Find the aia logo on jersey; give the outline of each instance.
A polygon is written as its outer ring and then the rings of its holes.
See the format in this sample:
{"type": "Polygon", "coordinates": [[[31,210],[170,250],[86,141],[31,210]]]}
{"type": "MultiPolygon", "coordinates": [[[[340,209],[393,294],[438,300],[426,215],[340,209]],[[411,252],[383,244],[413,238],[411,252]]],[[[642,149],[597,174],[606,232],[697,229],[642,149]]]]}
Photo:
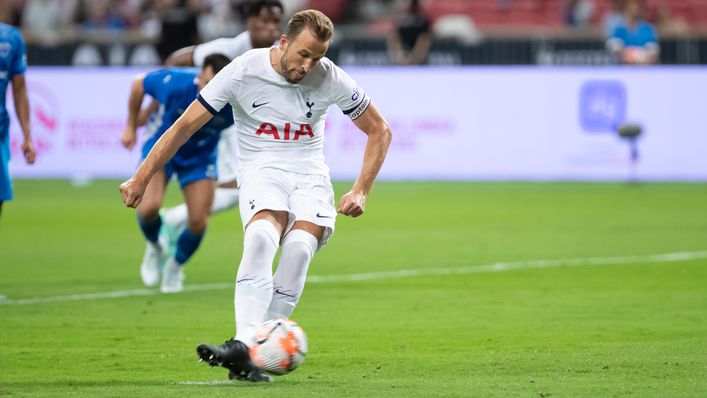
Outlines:
{"type": "Polygon", "coordinates": [[[255,134],[259,136],[263,134],[271,135],[274,140],[289,140],[296,141],[302,136],[308,136],[311,138],[315,138],[310,124],[300,124],[298,130],[292,131],[292,127],[291,123],[287,122],[281,132],[274,124],[266,122],[261,124],[261,125],[255,134]]]}

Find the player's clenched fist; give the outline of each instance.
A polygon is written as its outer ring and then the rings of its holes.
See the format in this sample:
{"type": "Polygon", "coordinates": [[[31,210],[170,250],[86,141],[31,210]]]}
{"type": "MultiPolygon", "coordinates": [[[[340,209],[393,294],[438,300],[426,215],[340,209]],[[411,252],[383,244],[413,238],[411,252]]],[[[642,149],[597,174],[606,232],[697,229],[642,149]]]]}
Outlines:
{"type": "Polygon", "coordinates": [[[348,216],[357,217],[363,214],[365,210],[366,195],[360,192],[350,191],[341,198],[337,211],[342,214],[348,216]]]}
{"type": "Polygon", "coordinates": [[[146,187],[132,178],[120,184],[120,190],[123,202],[129,207],[136,208],[140,203],[146,187]]]}
{"type": "Polygon", "coordinates": [[[132,129],[128,127],[127,126],[120,138],[121,143],[125,148],[130,150],[133,148],[137,141],[137,137],[135,129],[132,129]]]}

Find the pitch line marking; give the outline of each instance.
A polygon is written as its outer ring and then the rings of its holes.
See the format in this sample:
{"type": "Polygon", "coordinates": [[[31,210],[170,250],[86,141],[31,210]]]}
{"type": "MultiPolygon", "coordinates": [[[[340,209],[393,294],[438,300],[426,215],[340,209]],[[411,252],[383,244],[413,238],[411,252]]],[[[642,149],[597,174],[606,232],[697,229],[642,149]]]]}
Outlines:
{"type": "MultiPolygon", "coordinates": [[[[694,252],[680,252],[638,256],[593,257],[585,258],[538,260],[511,262],[502,262],[472,266],[415,269],[338,275],[312,275],[307,278],[307,283],[331,283],[369,281],[424,276],[471,274],[476,273],[499,272],[527,269],[534,269],[558,267],[571,267],[605,265],[615,265],[649,263],[667,263],[703,259],[707,258],[707,251],[696,251],[694,252]]],[[[158,289],[138,289],[132,290],[113,291],[94,293],[12,299],[0,300],[0,305],[22,305],[119,298],[141,296],[151,296],[161,294],[158,289]]],[[[229,289],[234,287],[234,283],[188,285],[184,287],[184,292],[207,291],[229,289]]]]}
{"type": "Polygon", "coordinates": [[[239,382],[232,380],[216,380],[214,381],[184,381],[176,383],[176,384],[183,385],[225,385],[236,384],[239,382]]]}

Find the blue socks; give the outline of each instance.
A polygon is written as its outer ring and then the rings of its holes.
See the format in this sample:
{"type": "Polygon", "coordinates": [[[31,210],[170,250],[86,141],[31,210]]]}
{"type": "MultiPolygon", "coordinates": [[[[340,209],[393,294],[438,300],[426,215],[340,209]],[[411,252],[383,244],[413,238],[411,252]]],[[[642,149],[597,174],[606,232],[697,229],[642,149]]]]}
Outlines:
{"type": "Polygon", "coordinates": [[[204,232],[198,234],[194,234],[186,227],[180,235],[177,241],[177,248],[176,252],[175,257],[176,262],[181,265],[185,263],[193,254],[197,250],[204,235],[204,232]]]}
{"type": "Polygon", "coordinates": [[[158,244],[158,237],[160,228],[162,224],[161,216],[157,215],[159,216],[154,220],[150,221],[143,220],[138,213],[138,217],[137,215],[139,225],[144,235],[147,240],[154,244],[158,244]]]}

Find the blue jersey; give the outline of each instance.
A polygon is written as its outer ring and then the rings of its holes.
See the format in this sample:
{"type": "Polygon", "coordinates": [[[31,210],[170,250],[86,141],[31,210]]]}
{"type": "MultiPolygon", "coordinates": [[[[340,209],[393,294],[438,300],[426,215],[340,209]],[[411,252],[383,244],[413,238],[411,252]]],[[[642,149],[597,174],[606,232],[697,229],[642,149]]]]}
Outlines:
{"type": "Polygon", "coordinates": [[[4,138],[8,133],[9,123],[9,116],[6,107],[6,96],[8,84],[15,75],[24,74],[26,67],[26,55],[25,44],[20,31],[16,28],[6,24],[0,23],[0,139],[4,138]]]}
{"type": "Polygon", "coordinates": [[[624,47],[643,47],[649,44],[657,44],[657,35],[655,30],[651,24],[642,21],[637,23],[635,27],[632,29],[626,25],[626,23],[617,26],[614,30],[611,36],[611,39],[617,39],[621,41],[624,47]]]}
{"type": "MultiPolygon", "coordinates": [[[[143,91],[159,102],[158,111],[153,114],[146,127],[148,136],[143,149],[143,157],[145,157],[154,144],[169,127],[181,116],[198,94],[197,77],[200,70],[193,68],[178,68],[174,67],[159,70],[147,74],[143,81],[143,91]]],[[[178,165],[185,167],[215,159],[217,146],[220,136],[220,132],[234,123],[232,110],[230,106],[223,109],[201,128],[178,150],[173,159],[178,165]]]]}

